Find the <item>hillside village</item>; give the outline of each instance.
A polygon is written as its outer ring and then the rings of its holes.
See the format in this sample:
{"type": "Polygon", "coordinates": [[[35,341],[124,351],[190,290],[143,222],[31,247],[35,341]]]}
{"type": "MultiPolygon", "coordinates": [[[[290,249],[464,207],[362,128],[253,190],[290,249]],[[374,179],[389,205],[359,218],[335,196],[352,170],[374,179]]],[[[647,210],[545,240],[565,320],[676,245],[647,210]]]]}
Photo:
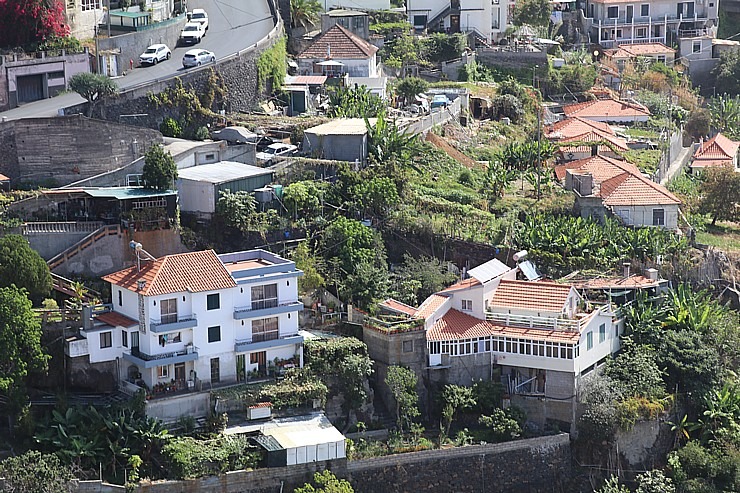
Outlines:
{"type": "Polygon", "coordinates": [[[413,0],[267,1],[269,35],[232,55],[218,17],[209,0],[106,3],[73,0],[43,7],[37,33],[10,29],[0,36],[5,74],[0,77],[0,404],[0,481],[3,491],[401,492],[435,488],[441,491],[715,492],[740,490],[740,315],[740,43],[731,36],[738,9],[733,0],[692,2],[413,0]],[[13,113],[62,98],[53,116],[13,113]],[[170,65],[178,67],[173,77],[157,75],[170,65]],[[136,64],[132,52],[147,47],[136,64]]]}

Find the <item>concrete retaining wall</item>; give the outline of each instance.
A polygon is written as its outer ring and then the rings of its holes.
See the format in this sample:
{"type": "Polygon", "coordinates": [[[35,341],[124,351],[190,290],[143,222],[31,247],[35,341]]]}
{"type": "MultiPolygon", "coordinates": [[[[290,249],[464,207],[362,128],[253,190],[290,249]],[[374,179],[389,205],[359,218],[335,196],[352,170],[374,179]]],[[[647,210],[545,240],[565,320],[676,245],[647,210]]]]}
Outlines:
{"type": "Polygon", "coordinates": [[[185,14],[178,16],[163,22],[156,28],[139,32],[135,32],[111,37],[112,38],[100,38],[98,42],[101,52],[107,51],[116,52],[120,49],[120,54],[117,55],[118,61],[119,72],[125,71],[129,71],[129,61],[133,59],[135,68],[139,66],[138,60],[140,55],[144,52],[147,47],[153,44],[165,44],[171,48],[175,47],[181,30],[187,21],[185,14]]]}
{"type": "MultiPolygon", "coordinates": [[[[465,493],[536,493],[560,491],[571,475],[571,450],[568,434],[555,435],[499,444],[482,445],[440,450],[434,450],[355,461],[338,460],[326,461],[281,468],[262,469],[254,471],[238,471],[219,476],[187,481],[166,481],[140,485],[137,491],[141,493],[183,493],[196,491],[200,493],[268,493],[289,492],[308,481],[315,471],[329,469],[339,477],[349,480],[359,493],[403,493],[415,491],[431,491],[465,493]]],[[[121,488],[102,484],[95,485],[87,481],[82,490],[78,485],[77,492],[119,492],[121,488]]]]}

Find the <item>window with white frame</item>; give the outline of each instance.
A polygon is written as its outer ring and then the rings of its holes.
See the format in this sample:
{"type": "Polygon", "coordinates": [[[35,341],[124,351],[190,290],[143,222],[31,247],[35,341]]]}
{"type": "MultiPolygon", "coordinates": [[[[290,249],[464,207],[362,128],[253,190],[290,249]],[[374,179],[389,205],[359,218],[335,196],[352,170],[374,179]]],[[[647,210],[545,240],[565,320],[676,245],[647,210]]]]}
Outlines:
{"type": "Polygon", "coordinates": [[[587,333],[586,343],[587,341],[587,350],[591,350],[593,347],[593,331],[592,333],[591,331],[587,333]]]}
{"type": "Polygon", "coordinates": [[[466,311],[470,311],[473,309],[472,306],[472,300],[468,300],[465,299],[461,300],[461,302],[462,310],[466,311]]]}
{"type": "Polygon", "coordinates": [[[700,53],[701,51],[701,42],[699,41],[694,41],[692,44],[692,53],[700,53]]]}
{"type": "Polygon", "coordinates": [[[157,375],[159,379],[169,378],[169,367],[170,366],[167,365],[163,366],[158,366],[157,369],[157,375]]]}
{"type": "Polygon", "coordinates": [[[607,17],[610,19],[614,19],[618,18],[619,11],[618,6],[609,6],[607,10],[607,17]]]}
{"type": "Polygon", "coordinates": [[[650,4],[641,4],[640,10],[641,8],[640,15],[643,17],[648,17],[650,14],[650,4]]]}
{"type": "Polygon", "coordinates": [[[81,5],[82,11],[97,10],[102,9],[102,1],[100,0],[81,0],[81,5]]]}
{"type": "Polygon", "coordinates": [[[162,324],[173,323],[177,322],[177,301],[176,297],[171,299],[160,300],[160,306],[161,322],[162,324]]]}
{"type": "Polygon", "coordinates": [[[647,28],[643,27],[641,28],[636,28],[636,37],[639,38],[647,38],[647,28]]]}
{"type": "Polygon", "coordinates": [[[108,348],[112,347],[112,332],[108,331],[100,333],[100,347],[101,349],[108,348]]]}
{"type": "Polygon", "coordinates": [[[652,222],[653,226],[664,226],[665,224],[665,210],[661,208],[657,208],[659,209],[653,209],[653,215],[652,222]]]}
{"type": "Polygon", "coordinates": [[[122,333],[122,346],[124,347],[128,347],[128,333],[126,330],[122,330],[121,335],[122,333]]]}
{"type": "Polygon", "coordinates": [[[252,342],[259,342],[278,339],[279,335],[278,317],[272,317],[270,318],[254,320],[252,322],[252,342]]]}
{"type": "Polygon", "coordinates": [[[606,326],[605,324],[601,324],[599,328],[599,343],[601,343],[605,341],[606,337],[606,326]]]}
{"type": "Polygon", "coordinates": [[[252,310],[276,307],[278,303],[277,284],[267,284],[269,285],[253,286],[251,289],[251,294],[252,310]]]}

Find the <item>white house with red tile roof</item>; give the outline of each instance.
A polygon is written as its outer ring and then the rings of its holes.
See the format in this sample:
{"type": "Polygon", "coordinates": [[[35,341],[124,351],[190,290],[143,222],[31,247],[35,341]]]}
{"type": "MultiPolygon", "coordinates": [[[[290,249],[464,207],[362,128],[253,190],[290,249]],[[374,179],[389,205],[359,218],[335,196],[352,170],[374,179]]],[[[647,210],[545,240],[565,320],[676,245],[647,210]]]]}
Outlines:
{"type": "Polygon", "coordinates": [[[352,77],[378,77],[378,64],[376,55],[378,48],[338,24],[336,24],[315,39],[313,43],[296,57],[301,75],[322,75],[337,76],[348,74],[352,77]]]}
{"type": "Polygon", "coordinates": [[[558,166],[555,170],[556,176],[564,185],[567,190],[573,190],[576,196],[576,208],[582,216],[602,220],[609,215],[617,216],[626,224],[634,226],[656,226],[674,230],[678,228],[678,220],[681,201],[664,187],[643,176],[637,168],[629,163],[598,155],[558,166]]]}
{"type": "Polygon", "coordinates": [[[659,62],[672,67],[675,59],[676,51],[662,43],[657,43],[623,44],[614,49],[606,50],[605,55],[615,63],[619,69],[623,69],[627,61],[633,61],[642,58],[648,58],[655,62],[659,62]]]}
{"type": "Polygon", "coordinates": [[[734,141],[719,133],[706,142],[701,142],[697,147],[690,165],[691,170],[713,167],[726,167],[734,169],[736,171],[740,171],[740,163],[738,157],[738,151],[740,148],[740,142],[734,141]]]}
{"type": "Polygon", "coordinates": [[[650,116],[650,111],[643,106],[637,103],[612,99],[598,99],[596,100],[566,105],[562,108],[566,117],[579,117],[590,120],[602,122],[631,123],[642,122],[647,122],[650,116]]]}
{"type": "MultiPolygon", "coordinates": [[[[608,305],[597,306],[585,302],[573,286],[549,281],[525,281],[516,279],[519,267],[510,268],[496,259],[468,271],[471,276],[427,298],[407,321],[415,319],[420,322],[408,331],[396,334],[404,345],[402,351],[389,340],[383,340],[382,344],[369,343],[371,357],[383,360],[383,365],[398,364],[407,358],[407,364],[431,381],[468,385],[480,379],[490,380],[494,374],[499,374],[513,403],[533,412],[531,419],[543,425],[546,419],[556,419],[565,423],[574,423],[575,397],[580,377],[619,349],[619,337],[623,324],[608,305]],[[417,349],[415,343],[422,335],[426,345],[426,361],[423,367],[411,356],[417,349]],[[392,354],[398,361],[385,361],[392,354]]],[[[366,340],[374,341],[379,338],[377,326],[365,331],[366,340]]]]}
{"type": "Polygon", "coordinates": [[[302,364],[303,337],[298,332],[298,313],[304,307],[298,299],[297,280],[302,273],[293,262],[262,250],[245,251],[218,255],[211,250],[166,256],[141,262],[140,268],[135,266],[102,277],[111,285],[112,304],[87,308],[81,337],[72,342],[68,353],[88,357],[90,363],[118,361],[120,388],[132,392],[143,386],[151,389],[158,384],[166,384],[183,391],[196,390],[203,384],[214,385],[244,381],[250,373],[265,375],[274,360],[291,360],[298,354],[297,364],[302,364]]]}

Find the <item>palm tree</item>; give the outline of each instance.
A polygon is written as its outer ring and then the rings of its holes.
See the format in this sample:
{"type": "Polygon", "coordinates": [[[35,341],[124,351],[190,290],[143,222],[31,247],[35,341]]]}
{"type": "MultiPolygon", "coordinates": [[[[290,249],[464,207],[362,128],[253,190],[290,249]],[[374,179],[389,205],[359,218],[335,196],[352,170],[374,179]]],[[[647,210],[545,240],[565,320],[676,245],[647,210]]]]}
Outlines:
{"type": "Polygon", "coordinates": [[[291,18],[292,27],[297,27],[302,26],[305,30],[309,25],[313,25],[318,18],[322,8],[318,0],[290,0],[291,18]]]}
{"type": "Polygon", "coordinates": [[[711,125],[719,131],[731,135],[736,134],[740,125],[740,96],[731,97],[726,94],[710,100],[709,109],[711,117],[711,125]]]}

